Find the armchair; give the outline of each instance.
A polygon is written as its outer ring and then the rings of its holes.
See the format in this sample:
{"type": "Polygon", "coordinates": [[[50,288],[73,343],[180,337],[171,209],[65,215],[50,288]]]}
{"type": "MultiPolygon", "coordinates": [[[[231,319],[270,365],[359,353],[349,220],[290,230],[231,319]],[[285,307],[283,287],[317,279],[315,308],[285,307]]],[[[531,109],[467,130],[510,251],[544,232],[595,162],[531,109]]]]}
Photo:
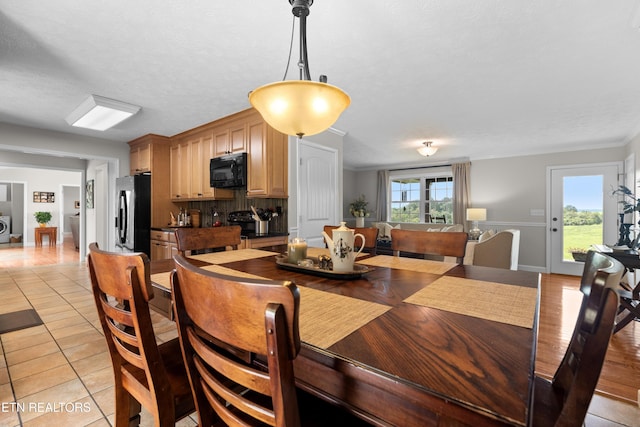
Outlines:
{"type": "Polygon", "coordinates": [[[510,229],[508,230],[503,230],[488,238],[479,241],[474,247],[472,264],[474,265],[517,270],[518,266],[520,235],[520,230],[510,229]]]}

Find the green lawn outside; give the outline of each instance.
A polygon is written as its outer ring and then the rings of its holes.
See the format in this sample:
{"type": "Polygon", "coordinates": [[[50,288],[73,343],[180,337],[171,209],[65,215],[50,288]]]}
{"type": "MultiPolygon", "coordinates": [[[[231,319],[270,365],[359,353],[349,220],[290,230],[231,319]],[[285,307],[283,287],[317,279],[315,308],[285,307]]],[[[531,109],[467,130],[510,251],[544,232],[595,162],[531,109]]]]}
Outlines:
{"type": "Polygon", "coordinates": [[[603,239],[602,224],[595,224],[593,225],[582,225],[564,226],[564,255],[563,259],[572,260],[573,258],[569,250],[571,248],[581,248],[588,250],[592,244],[603,244],[603,239]]]}

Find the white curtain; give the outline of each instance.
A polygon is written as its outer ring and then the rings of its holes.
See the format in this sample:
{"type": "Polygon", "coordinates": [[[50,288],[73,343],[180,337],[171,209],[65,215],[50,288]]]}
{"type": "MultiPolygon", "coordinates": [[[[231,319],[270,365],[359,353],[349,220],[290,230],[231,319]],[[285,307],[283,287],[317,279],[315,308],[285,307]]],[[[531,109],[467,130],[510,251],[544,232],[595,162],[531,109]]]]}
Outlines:
{"type": "Polygon", "coordinates": [[[452,164],[452,172],[454,184],[454,195],[453,218],[453,224],[463,224],[466,231],[468,231],[468,225],[466,219],[466,210],[469,205],[470,195],[470,172],[471,162],[467,162],[461,163],[452,164]]]}

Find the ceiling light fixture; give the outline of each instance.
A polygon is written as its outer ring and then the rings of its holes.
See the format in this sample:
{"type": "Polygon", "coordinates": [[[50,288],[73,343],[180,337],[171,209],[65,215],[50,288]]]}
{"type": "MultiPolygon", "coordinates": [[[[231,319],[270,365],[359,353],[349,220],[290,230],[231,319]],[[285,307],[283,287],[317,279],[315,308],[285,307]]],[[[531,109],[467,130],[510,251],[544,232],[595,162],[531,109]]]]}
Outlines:
{"type": "Polygon", "coordinates": [[[96,95],[91,95],[72,112],[66,119],[67,123],[75,127],[79,127],[102,131],[106,130],[114,126],[135,114],[141,109],[141,107],[119,101],[106,98],[96,95]]]}
{"type": "Polygon", "coordinates": [[[341,114],[350,105],[350,97],[338,87],[327,84],[327,76],[321,75],[319,83],[311,81],[308,62],[306,38],[306,19],[309,14],[309,9],[314,0],[289,0],[293,15],[300,19],[300,58],[298,63],[300,74],[300,80],[283,81],[267,84],[256,89],[249,93],[249,101],[271,127],[285,134],[296,135],[300,138],[304,135],[312,135],[322,132],[334,124],[341,114]]]}
{"type": "Polygon", "coordinates": [[[428,157],[433,155],[438,151],[438,147],[433,147],[431,141],[426,141],[428,142],[423,142],[423,146],[418,148],[417,151],[423,156],[428,157]]]}

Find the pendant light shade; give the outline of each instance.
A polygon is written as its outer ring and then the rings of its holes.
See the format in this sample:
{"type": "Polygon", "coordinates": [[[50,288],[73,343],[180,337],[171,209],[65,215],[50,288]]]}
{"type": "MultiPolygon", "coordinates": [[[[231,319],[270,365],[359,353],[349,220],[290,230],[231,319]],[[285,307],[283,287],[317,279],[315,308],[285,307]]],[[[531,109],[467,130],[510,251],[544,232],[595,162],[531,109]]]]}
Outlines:
{"type": "Polygon", "coordinates": [[[325,83],[302,80],[293,80],[271,83],[263,86],[250,93],[249,98],[250,102],[260,113],[266,122],[272,127],[280,132],[290,135],[307,136],[319,133],[327,129],[334,124],[341,114],[350,105],[350,98],[345,92],[335,86],[325,83]]]}
{"type": "Polygon", "coordinates": [[[249,93],[249,100],[251,104],[271,127],[284,134],[301,136],[317,134],[331,127],[350,103],[350,97],[338,87],[328,84],[326,76],[320,76],[320,82],[311,81],[309,69],[306,42],[306,20],[313,0],[289,0],[293,15],[300,19],[300,57],[298,64],[300,71],[300,80],[283,81],[267,84],[256,89],[249,93]]]}

